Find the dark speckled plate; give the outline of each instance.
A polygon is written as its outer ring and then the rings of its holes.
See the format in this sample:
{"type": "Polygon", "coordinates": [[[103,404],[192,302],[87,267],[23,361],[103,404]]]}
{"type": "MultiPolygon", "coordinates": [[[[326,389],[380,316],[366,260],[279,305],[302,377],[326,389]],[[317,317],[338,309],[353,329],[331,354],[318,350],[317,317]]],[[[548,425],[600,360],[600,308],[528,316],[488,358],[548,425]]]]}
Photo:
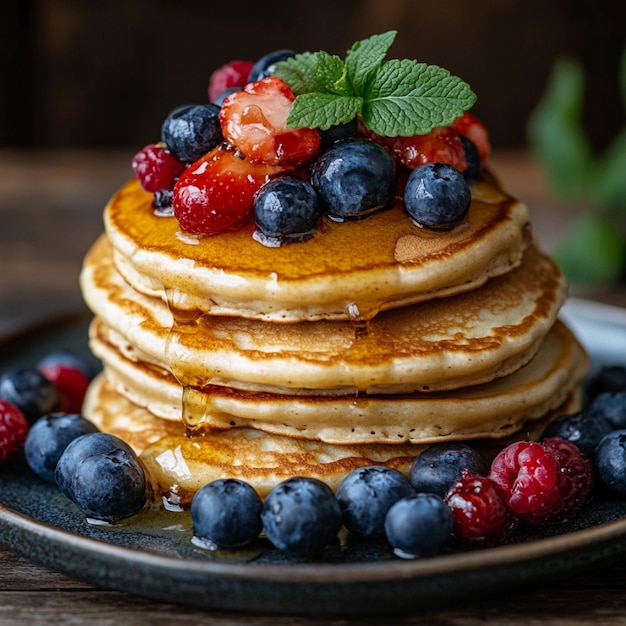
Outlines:
{"type": "MultiPolygon", "coordinates": [[[[449,604],[451,595],[459,602],[497,596],[503,592],[539,585],[606,562],[626,551],[626,502],[598,497],[572,519],[526,532],[517,531],[511,544],[494,547],[453,552],[432,558],[410,561],[396,559],[383,544],[350,542],[345,536],[315,561],[289,558],[262,540],[241,552],[208,551],[193,544],[189,514],[163,511],[146,512],[127,523],[111,526],[91,526],[54,486],[42,483],[20,462],[0,470],[0,541],[9,549],[53,569],[107,588],[209,609],[301,614],[367,614],[412,611],[449,604]]],[[[582,301],[571,301],[562,314],[591,353],[595,369],[603,364],[626,362],[626,311],[582,301]]],[[[0,372],[17,364],[31,364],[52,349],[70,348],[87,355],[87,317],[79,316],[50,321],[0,341],[0,372]]]]}

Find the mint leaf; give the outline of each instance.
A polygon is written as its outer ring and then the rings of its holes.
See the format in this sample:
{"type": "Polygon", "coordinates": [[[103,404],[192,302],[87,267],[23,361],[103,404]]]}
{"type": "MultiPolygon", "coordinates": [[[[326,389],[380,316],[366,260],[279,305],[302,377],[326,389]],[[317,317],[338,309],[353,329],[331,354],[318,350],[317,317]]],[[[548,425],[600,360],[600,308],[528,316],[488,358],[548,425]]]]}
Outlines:
{"type": "Polygon", "coordinates": [[[355,43],[346,54],[346,65],[349,79],[355,90],[360,93],[369,73],[382,64],[389,49],[393,43],[397,34],[396,31],[389,31],[382,34],[372,36],[364,40],[355,43]]]}
{"type": "Polygon", "coordinates": [[[299,127],[318,128],[325,130],[334,125],[350,121],[360,113],[362,102],[362,98],[351,96],[340,96],[332,94],[314,93],[309,93],[297,97],[293,105],[287,120],[287,127],[299,127]]]}
{"type": "Polygon", "coordinates": [[[323,89],[313,91],[327,92],[332,94],[341,95],[353,95],[353,92],[347,80],[346,66],[343,61],[339,57],[322,52],[318,53],[318,61],[316,69],[319,81],[323,85],[323,89]]]}
{"type": "Polygon", "coordinates": [[[324,92],[326,88],[327,79],[324,72],[319,69],[325,65],[320,57],[327,53],[317,52],[304,52],[277,64],[274,73],[285,81],[296,95],[312,92],[324,92]]]}
{"type": "Polygon", "coordinates": [[[475,103],[476,96],[468,85],[442,68],[408,60],[392,60],[383,64],[372,74],[367,82],[362,113],[363,121],[367,127],[379,135],[390,136],[425,134],[437,126],[447,126],[475,103]]]}

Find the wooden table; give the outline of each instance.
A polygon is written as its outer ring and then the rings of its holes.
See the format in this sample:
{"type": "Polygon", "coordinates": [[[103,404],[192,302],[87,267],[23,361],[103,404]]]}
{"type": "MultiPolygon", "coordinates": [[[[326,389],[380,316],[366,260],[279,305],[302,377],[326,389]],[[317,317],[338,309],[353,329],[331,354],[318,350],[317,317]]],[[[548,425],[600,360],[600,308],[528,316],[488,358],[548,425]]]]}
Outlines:
{"type": "MultiPolygon", "coordinates": [[[[512,591],[506,598],[459,608],[443,608],[436,612],[395,617],[391,619],[375,618],[344,619],[271,616],[209,612],[146,600],[119,592],[103,590],[42,568],[0,548],[0,624],[104,624],[131,626],[135,624],[166,624],[281,625],[418,624],[471,626],[484,624],[541,625],[626,624],[626,565],[612,565],[533,592],[512,591]]],[[[87,248],[101,230],[102,208],[109,195],[131,175],[129,164],[132,152],[14,152],[0,152],[0,336],[28,322],[62,312],[83,308],[77,281],[81,260],[87,248]]],[[[571,213],[565,205],[550,198],[532,161],[524,153],[501,153],[494,156],[492,165],[510,191],[530,204],[534,225],[547,249],[554,245],[571,213]]],[[[626,306],[626,294],[618,289],[594,293],[595,299],[626,306]]]]}

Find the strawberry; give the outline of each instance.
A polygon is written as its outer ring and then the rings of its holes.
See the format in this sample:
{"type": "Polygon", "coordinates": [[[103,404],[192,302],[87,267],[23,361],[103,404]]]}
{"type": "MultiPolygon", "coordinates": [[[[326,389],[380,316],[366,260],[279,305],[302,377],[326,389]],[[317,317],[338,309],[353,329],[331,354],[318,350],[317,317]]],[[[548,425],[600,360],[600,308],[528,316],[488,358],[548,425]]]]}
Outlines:
{"type": "Polygon", "coordinates": [[[234,60],[216,69],[211,75],[208,90],[208,94],[210,102],[215,102],[220,95],[227,90],[236,87],[243,87],[247,84],[249,75],[254,63],[250,61],[234,60]]]}
{"type": "Polygon", "coordinates": [[[304,128],[287,128],[286,122],[295,98],[294,94],[286,83],[276,76],[270,76],[259,81],[250,83],[242,90],[229,95],[224,101],[220,113],[220,122],[224,138],[252,162],[270,165],[280,165],[298,166],[311,159],[318,151],[320,144],[320,137],[318,129],[304,128]]]}
{"type": "Polygon", "coordinates": [[[173,209],[182,229],[190,233],[211,235],[236,229],[251,219],[255,194],[271,175],[281,172],[283,168],[251,162],[237,154],[234,150],[219,146],[208,153],[185,170],[174,187],[172,203],[173,209]]]}
{"type": "Polygon", "coordinates": [[[450,128],[459,134],[465,136],[475,144],[480,156],[482,162],[488,157],[491,149],[489,137],[487,129],[477,117],[466,111],[463,115],[459,117],[451,124],[450,128]]]}
{"type": "Polygon", "coordinates": [[[10,402],[0,399],[0,466],[15,456],[18,451],[22,449],[29,429],[29,424],[21,410],[10,402]]]}
{"type": "Polygon", "coordinates": [[[465,155],[465,151],[457,133],[448,127],[436,127],[429,134],[406,137],[383,137],[370,132],[369,136],[375,141],[387,149],[394,157],[396,161],[412,169],[419,167],[427,163],[438,162],[447,163],[463,173],[467,168],[467,161],[465,155]]]}

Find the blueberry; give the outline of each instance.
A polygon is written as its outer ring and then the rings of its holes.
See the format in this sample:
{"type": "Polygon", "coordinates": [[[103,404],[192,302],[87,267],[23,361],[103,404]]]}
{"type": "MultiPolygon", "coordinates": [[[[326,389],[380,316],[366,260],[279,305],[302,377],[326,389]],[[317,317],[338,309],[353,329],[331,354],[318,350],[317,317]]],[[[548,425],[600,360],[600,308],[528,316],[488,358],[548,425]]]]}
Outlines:
{"type": "Polygon", "coordinates": [[[0,398],[11,403],[20,409],[26,418],[31,424],[43,415],[50,413],[56,410],[60,403],[60,395],[53,383],[49,380],[36,368],[25,367],[11,370],[0,376],[0,398]]]}
{"type": "Polygon", "coordinates": [[[307,556],[316,554],[335,539],[340,528],[342,515],[340,506],[331,489],[324,483],[314,478],[294,477],[281,482],[267,495],[262,510],[261,517],[266,536],[274,546],[282,550],[299,555],[307,556]]]}
{"type": "Polygon", "coordinates": [[[320,140],[322,146],[328,146],[339,141],[352,138],[356,135],[358,127],[358,118],[354,117],[351,121],[345,123],[334,125],[325,130],[320,130],[320,140]]]}
{"type": "Polygon", "coordinates": [[[293,50],[281,49],[272,52],[258,59],[251,69],[251,70],[248,76],[248,82],[254,82],[262,79],[274,74],[276,66],[279,62],[284,61],[296,55],[296,54],[293,50]]]}
{"type": "Polygon", "coordinates": [[[254,541],[262,530],[261,518],[262,500],[252,486],[243,481],[235,479],[218,479],[204,486],[194,496],[191,506],[191,514],[195,536],[208,540],[217,546],[227,548],[233,548],[246,545],[254,541]]]}
{"type": "Polygon", "coordinates": [[[163,123],[161,131],[161,139],[173,155],[181,161],[188,164],[197,160],[213,148],[223,141],[223,137],[219,120],[220,107],[214,104],[206,104],[204,105],[189,105],[177,108],[169,114],[163,123]]]}
{"type": "Polygon", "coordinates": [[[597,475],[601,483],[611,491],[621,496],[626,496],[626,429],[615,430],[603,437],[596,450],[595,461],[595,467],[597,475]]]}
{"type": "Polygon", "coordinates": [[[391,506],[385,518],[385,534],[396,555],[403,558],[413,558],[431,556],[442,552],[449,540],[453,529],[453,514],[442,498],[434,494],[420,493],[413,496],[401,499],[391,506]]]}
{"type": "Polygon", "coordinates": [[[75,439],[68,445],[58,461],[55,473],[57,483],[61,491],[89,518],[112,522],[133,516],[143,508],[146,500],[146,475],[134,451],[122,440],[112,435],[104,433],[85,434],[75,439]]]}
{"type": "Polygon", "coordinates": [[[405,476],[398,471],[384,466],[365,466],[352,471],[343,480],[339,486],[336,496],[341,506],[343,513],[343,522],[347,529],[359,537],[368,538],[376,538],[384,535],[384,520],[389,509],[395,502],[404,497],[414,495],[415,491],[405,476]]]}
{"type": "Polygon", "coordinates": [[[79,414],[53,413],[40,418],[32,425],[27,436],[24,450],[27,463],[34,473],[44,480],[51,482],[56,482],[55,473],[56,466],[60,457],[69,443],[81,435],[98,432],[98,427],[79,414]]]}
{"type": "Polygon", "coordinates": [[[221,107],[225,99],[230,95],[239,91],[243,90],[243,86],[235,86],[227,89],[220,93],[218,97],[213,101],[213,105],[214,104],[221,107]]]}
{"type": "Polygon", "coordinates": [[[482,165],[479,152],[475,144],[464,135],[459,135],[459,139],[464,147],[467,164],[467,168],[464,174],[467,181],[470,182],[477,180],[480,176],[482,165]]]}
{"type": "Polygon", "coordinates": [[[331,218],[341,221],[352,218],[359,218],[388,206],[394,197],[395,187],[395,165],[392,157],[383,147],[371,141],[363,139],[349,139],[334,144],[315,161],[312,171],[312,182],[322,199],[326,212],[331,218]]]}
{"type": "Polygon", "coordinates": [[[565,439],[573,443],[590,459],[594,458],[597,445],[604,436],[614,429],[604,416],[595,411],[582,411],[577,413],[562,415],[548,425],[543,434],[543,438],[558,437],[565,439]]]}
{"type": "Polygon", "coordinates": [[[613,429],[621,429],[626,428],[626,391],[619,391],[617,392],[604,392],[600,394],[592,401],[587,410],[592,413],[597,413],[604,417],[611,425],[613,429]]]}
{"type": "Polygon", "coordinates": [[[37,369],[42,370],[49,368],[61,366],[78,370],[89,380],[93,378],[95,374],[93,367],[82,358],[76,354],[70,351],[60,350],[48,354],[37,363],[37,369]]]}
{"type": "Polygon", "coordinates": [[[604,392],[615,392],[626,391],[626,366],[620,365],[612,365],[604,367],[589,380],[588,391],[589,399],[592,400],[597,396],[604,392]]]}
{"type": "Polygon", "coordinates": [[[453,227],[463,220],[469,209],[471,201],[471,193],[467,182],[462,174],[452,166],[444,163],[427,163],[412,171],[406,183],[404,195],[405,208],[411,217],[418,225],[436,230],[449,229],[453,227]]]}
{"type": "Polygon", "coordinates": [[[254,219],[257,229],[254,238],[268,246],[278,246],[284,242],[302,241],[310,237],[315,233],[321,212],[321,208],[319,198],[314,188],[305,181],[294,177],[284,176],[272,180],[264,185],[256,195],[254,203],[254,219]]]}
{"type": "Polygon", "coordinates": [[[443,498],[449,489],[461,476],[463,469],[467,469],[474,475],[486,476],[489,470],[489,464],[478,451],[466,444],[454,442],[443,442],[430,446],[414,460],[409,475],[409,480],[416,491],[432,493],[443,498]]]}

